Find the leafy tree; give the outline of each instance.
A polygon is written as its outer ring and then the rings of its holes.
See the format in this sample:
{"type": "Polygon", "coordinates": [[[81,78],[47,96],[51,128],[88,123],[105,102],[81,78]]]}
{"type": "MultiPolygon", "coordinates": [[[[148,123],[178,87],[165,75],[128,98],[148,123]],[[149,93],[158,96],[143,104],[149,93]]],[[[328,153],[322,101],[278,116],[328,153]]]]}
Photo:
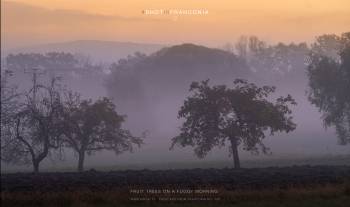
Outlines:
{"type": "Polygon", "coordinates": [[[349,91],[350,85],[350,33],[344,33],[341,37],[333,36],[326,36],[328,37],[332,37],[331,40],[339,40],[337,45],[334,41],[328,42],[322,37],[321,41],[310,56],[311,61],[308,67],[307,72],[309,79],[309,93],[308,93],[310,102],[316,106],[322,114],[325,127],[335,126],[337,135],[339,139],[339,143],[343,145],[350,143],[350,95],[349,91]],[[340,49],[339,58],[331,56],[333,53],[329,55],[325,54],[325,45],[332,45],[340,49]]]}
{"type": "Polygon", "coordinates": [[[8,163],[27,164],[31,163],[36,174],[39,170],[39,165],[50,153],[51,148],[58,149],[60,145],[59,140],[60,134],[59,127],[62,122],[61,115],[62,111],[60,87],[57,82],[57,78],[53,78],[49,85],[34,84],[32,89],[21,98],[24,100],[15,110],[15,114],[11,118],[11,124],[8,129],[6,136],[1,138],[2,144],[1,159],[8,163]]]}
{"type": "Polygon", "coordinates": [[[164,48],[150,55],[137,55],[131,56],[124,60],[120,60],[118,64],[114,64],[111,68],[111,72],[106,79],[106,83],[107,95],[115,100],[115,102],[121,110],[126,111],[128,115],[139,128],[158,131],[157,126],[160,120],[158,120],[159,108],[159,104],[162,104],[163,109],[169,114],[176,114],[177,110],[174,104],[164,104],[170,102],[177,97],[183,97],[187,90],[188,85],[194,80],[204,80],[210,77],[212,81],[232,82],[229,77],[235,76],[246,77],[252,75],[248,68],[240,58],[233,54],[222,50],[210,48],[192,44],[183,44],[164,48]],[[137,118],[139,117],[147,117],[147,121],[137,118]]]}
{"type": "Polygon", "coordinates": [[[240,168],[240,163],[238,153],[238,145],[243,144],[245,150],[258,153],[260,147],[263,153],[267,153],[268,149],[262,142],[268,130],[272,136],[276,132],[289,132],[295,129],[296,125],[292,122],[291,111],[287,104],[296,104],[291,96],[283,97],[279,97],[274,104],[266,99],[268,96],[275,91],[274,87],[267,86],[259,87],[252,83],[248,83],[246,80],[236,79],[234,82],[234,88],[228,88],[224,85],[209,86],[209,79],[200,83],[194,81],[191,85],[190,90],[194,93],[186,99],[178,114],[179,118],[186,119],[181,128],[181,133],[172,139],[172,148],[177,144],[183,147],[189,145],[195,147],[194,151],[197,156],[201,158],[205,156],[214,146],[224,146],[227,140],[230,142],[235,168],[240,168]]]}
{"type": "Polygon", "coordinates": [[[311,45],[311,50],[312,54],[316,54],[334,59],[335,60],[339,61],[339,51],[343,50],[345,48],[343,48],[346,43],[346,33],[345,33],[341,36],[340,36],[333,34],[327,34],[316,37],[316,38],[315,42],[311,45]]]}
{"type": "Polygon", "coordinates": [[[238,39],[235,45],[236,51],[239,57],[243,58],[249,66],[259,77],[261,79],[271,80],[273,77],[276,81],[284,77],[288,77],[283,82],[288,82],[293,84],[297,81],[304,81],[303,77],[305,76],[305,60],[307,56],[310,51],[306,43],[295,44],[293,43],[289,44],[279,43],[275,45],[269,45],[265,42],[259,39],[255,36],[245,37],[247,36],[243,36],[238,39]]]}
{"type": "Polygon", "coordinates": [[[132,151],[134,143],[139,146],[143,143],[141,138],[132,136],[131,132],[120,127],[126,118],[118,114],[115,110],[115,105],[107,98],[100,99],[94,102],[90,100],[80,100],[79,96],[72,93],[67,93],[68,98],[65,104],[64,113],[64,123],[63,127],[64,135],[64,140],[65,146],[73,149],[78,155],[78,171],[81,172],[84,168],[84,164],[85,154],[91,155],[94,152],[102,150],[113,150],[117,155],[125,151],[132,151]]]}

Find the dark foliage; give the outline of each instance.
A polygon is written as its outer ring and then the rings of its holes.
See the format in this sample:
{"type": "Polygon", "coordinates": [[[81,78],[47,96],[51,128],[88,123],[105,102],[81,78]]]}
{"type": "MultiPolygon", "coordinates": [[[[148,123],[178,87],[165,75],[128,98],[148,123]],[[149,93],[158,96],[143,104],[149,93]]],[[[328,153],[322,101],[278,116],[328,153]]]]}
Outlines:
{"type": "Polygon", "coordinates": [[[307,70],[307,72],[309,79],[309,99],[311,103],[318,107],[321,112],[325,127],[335,126],[338,138],[339,138],[339,143],[344,145],[350,142],[350,95],[349,91],[350,85],[350,33],[345,33],[340,37],[334,36],[329,36],[323,38],[319,38],[317,44],[314,45],[315,50],[310,55],[311,62],[307,70]],[[340,50],[339,54],[339,58],[332,57],[324,52],[330,46],[333,46],[340,50]],[[330,40],[338,40],[329,42],[326,44],[330,37],[334,37],[330,40]]]}
{"type": "Polygon", "coordinates": [[[65,105],[63,114],[64,120],[62,127],[62,131],[64,135],[63,141],[67,147],[71,148],[77,153],[79,158],[78,165],[78,171],[82,171],[84,162],[85,154],[89,155],[97,151],[104,150],[113,150],[117,155],[125,151],[132,151],[134,143],[139,147],[143,142],[141,138],[132,136],[128,130],[121,128],[121,125],[124,121],[124,116],[118,114],[115,110],[115,105],[107,98],[100,99],[94,102],[90,100],[80,100],[78,96],[69,92],[65,105]]]}
{"type": "Polygon", "coordinates": [[[243,149],[254,152],[258,152],[258,145],[265,154],[267,150],[262,141],[267,131],[272,135],[276,132],[289,132],[295,129],[296,125],[292,122],[291,111],[287,104],[296,104],[291,96],[277,98],[276,103],[268,102],[267,97],[276,90],[274,87],[267,86],[259,87],[254,84],[237,78],[234,82],[234,88],[228,88],[224,85],[210,86],[208,80],[200,82],[192,82],[190,90],[193,94],[186,99],[179,112],[179,118],[186,119],[182,126],[180,135],[172,138],[172,148],[176,144],[183,146],[191,145],[195,147],[195,154],[199,157],[203,157],[215,146],[224,146],[226,141],[230,141],[235,165],[238,169],[240,167],[237,147],[242,143],[244,147],[243,149]]]}

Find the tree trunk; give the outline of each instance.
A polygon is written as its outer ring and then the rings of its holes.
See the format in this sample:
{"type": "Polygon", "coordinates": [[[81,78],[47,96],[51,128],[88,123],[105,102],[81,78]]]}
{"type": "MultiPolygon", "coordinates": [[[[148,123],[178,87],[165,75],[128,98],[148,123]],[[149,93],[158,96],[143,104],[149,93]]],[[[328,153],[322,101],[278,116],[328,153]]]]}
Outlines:
{"type": "Polygon", "coordinates": [[[84,166],[82,165],[84,165],[85,151],[81,151],[80,153],[79,151],[78,164],[78,172],[82,172],[84,170],[84,166]]]}
{"type": "Polygon", "coordinates": [[[240,163],[238,151],[238,146],[237,139],[235,138],[231,138],[231,142],[232,154],[234,163],[234,167],[235,169],[239,169],[240,167],[240,163]]]}
{"type": "Polygon", "coordinates": [[[39,163],[41,163],[35,160],[33,160],[33,171],[34,173],[38,173],[39,171],[39,163]]]}
{"type": "Polygon", "coordinates": [[[36,158],[33,152],[32,157],[33,157],[32,160],[34,169],[34,173],[38,173],[39,171],[39,166],[40,162],[46,158],[48,154],[49,148],[47,143],[45,143],[44,149],[42,153],[40,153],[36,158]]]}

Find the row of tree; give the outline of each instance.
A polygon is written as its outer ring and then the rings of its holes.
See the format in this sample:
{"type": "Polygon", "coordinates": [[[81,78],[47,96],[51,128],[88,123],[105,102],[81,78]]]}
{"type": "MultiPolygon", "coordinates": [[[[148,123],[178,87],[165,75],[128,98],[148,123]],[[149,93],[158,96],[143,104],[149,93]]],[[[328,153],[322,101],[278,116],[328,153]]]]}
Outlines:
{"type": "MultiPolygon", "coordinates": [[[[66,149],[71,148],[78,156],[78,171],[82,171],[85,156],[100,150],[113,150],[117,154],[127,151],[131,151],[134,147],[143,144],[143,136],[137,137],[121,126],[126,117],[116,112],[115,104],[109,98],[102,98],[95,101],[82,99],[80,95],[62,87],[60,78],[53,76],[48,83],[37,83],[37,71],[33,71],[32,85],[29,90],[19,92],[16,88],[7,82],[12,73],[9,69],[2,73],[1,92],[1,160],[10,163],[31,163],[35,172],[38,172],[40,163],[49,156],[62,155],[66,149]]],[[[209,80],[192,83],[190,89],[192,93],[184,102],[177,116],[184,120],[179,135],[172,139],[172,149],[175,145],[186,146],[193,146],[196,155],[203,158],[214,146],[223,146],[229,142],[236,169],[240,167],[238,152],[238,147],[242,145],[244,150],[255,152],[268,152],[268,148],[263,143],[266,133],[289,132],[295,129],[296,125],[292,120],[290,105],[296,104],[293,98],[289,95],[277,98],[275,102],[271,101],[270,95],[275,92],[275,87],[267,86],[260,87],[241,79],[236,79],[232,88],[225,85],[210,85],[209,80]]],[[[328,53],[324,46],[330,47],[325,38],[320,38],[314,46],[315,50],[308,55],[309,60],[306,72],[309,82],[309,99],[323,114],[324,126],[335,126],[341,144],[350,143],[350,95],[348,91],[350,87],[350,33],[346,33],[341,36],[328,36],[340,43],[335,46],[338,51],[338,57],[328,53]]],[[[49,59],[66,58],[71,59],[66,55],[57,55],[51,54],[49,59]]],[[[260,49],[254,48],[259,52],[264,45],[256,43],[260,49]]]]}
{"type": "MultiPolygon", "coordinates": [[[[19,94],[12,88],[4,91],[2,102],[3,106],[11,106],[12,108],[2,112],[2,119],[1,160],[10,163],[32,163],[34,172],[39,172],[39,165],[46,157],[51,156],[55,153],[59,155],[67,148],[74,150],[78,156],[78,171],[83,171],[84,161],[85,156],[101,150],[113,150],[116,154],[132,150],[134,145],[140,146],[143,142],[141,137],[135,137],[127,130],[123,129],[121,125],[124,121],[124,116],[118,114],[115,109],[115,105],[106,97],[93,102],[89,100],[81,100],[79,94],[63,89],[59,83],[59,79],[54,77],[49,84],[37,84],[33,79],[33,87],[28,91],[19,94]]],[[[275,103],[269,102],[266,98],[275,91],[274,87],[267,86],[259,87],[242,79],[236,79],[234,88],[228,88],[224,85],[210,86],[208,80],[200,83],[192,82],[190,90],[195,93],[187,99],[179,112],[179,117],[187,119],[183,125],[179,136],[174,137],[172,147],[176,144],[196,146],[195,153],[201,158],[216,145],[223,146],[228,140],[231,145],[231,150],[236,168],[240,168],[238,152],[238,146],[242,143],[248,151],[258,152],[257,145],[262,147],[264,153],[269,149],[264,146],[262,140],[265,136],[265,131],[269,130],[272,136],[275,131],[292,131],[297,126],[292,122],[291,111],[287,105],[296,104],[290,95],[278,98],[275,103]]]]}
{"type": "Polygon", "coordinates": [[[340,59],[339,53],[347,43],[349,38],[349,32],[340,35],[330,34],[326,34],[316,37],[315,41],[308,45],[306,42],[285,44],[285,43],[270,44],[260,39],[256,36],[241,36],[234,44],[228,43],[223,46],[223,49],[227,51],[235,54],[246,61],[250,68],[258,74],[260,78],[266,78],[271,80],[271,76],[277,78],[288,74],[288,78],[284,81],[289,81],[293,83],[296,81],[300,81],[300,78],[305,77],[305,72],[306,66],[310,64],[310,54],[316,54],[339,61],[340,59]]]}
{"type": "Polygon", "coordinates": [[[141,137],[135,137],[129,131],[122,128],[122,124],[126,117],[116,112],[114,103],[109,98],[102,98],[95,101],[82,99],[79,94],[68,90],[61,86],[59,78],[55,77],[51,78],[49,83],[44,84],[38,83],[34,78],[32,87],[27,91],[18,92],[15,87],[6,85],[9,71],[6,71],[7,75],[3,76],[2,84],[1,109],[1,160],[8,163],[25,164],[32,163],[34,172],[38,172],[40,163],[49,156],[58,155],[60,158],[65,149],[72,149],[78,156],[78,172],[83,170],[85,154],[90,154],[100,150],[112,150],[117,154],[127,151],[131,151],[134,145],[140,146],[143,142],[141,137]]]}
{"type": "Polygon", "coordinates": [[[325,127],[329,127],[334,126],[338,137],[339,143],[343,145],[350,143],[350,78],[350,54],[350,31],[339,35],[331,34],[327,34],[316,37],[316,40],[309,46],[305,43],[296,44],[292,43],[288,45],[281,43],[274,45],[270,45],[255,36],[242,36],[234,45],[230,44],[225,44],[224,49],[234,53],[243,58],[251,68],[261,74],[260,77],[266,77],[287,75],[282,82],[290,82],[293,86],[298,85],[303,87],[304,76],[308,85],[307,94],[310,103],[316,106],[322,114],[322,117],[325,127]]]}

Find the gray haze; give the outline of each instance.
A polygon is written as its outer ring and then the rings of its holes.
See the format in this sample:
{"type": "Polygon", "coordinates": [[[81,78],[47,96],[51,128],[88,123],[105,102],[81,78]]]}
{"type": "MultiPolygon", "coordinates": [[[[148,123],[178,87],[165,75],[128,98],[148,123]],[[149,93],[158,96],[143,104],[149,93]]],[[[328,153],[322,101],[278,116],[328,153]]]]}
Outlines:
{"type": "Polygon", "coordinates": [[[74,54],[80,54],[89,57],[94,61],[99,62],[112,62],[125,57],[134,53],[137,51],[145,54],[149,54],[161,49],[164,45],[156,44],[149,44],[126,42],[105,41],[95,40],[78,40],[76,41],[71,41],[67,42],[36,45],[28,47],[18,48],[2,48],[2,56],[6,56],[7,54],[26,53],[45,53],[54,51],[57,52],[66,52],[74,54]]]}
{"type": "MultiPolygon", "coordinates": [[[[227,52],[218,49],[200,48],[193,49],[203,50],[203,54],[210,54],[213,60],[196,55],[200,53],[181,52],[184,56],[193,58],[193,65],[177,59],[169,59],[167,63],[156,62],[160,59],[177,57],[174,49],[164,49],[156,53],[163,46],[155,44],[118,43],[98,41],[75,41],[75,42],[51,44],[22,49],[13,50],[10,52],[37,52],[60,51],[78,53],[88,56],[95,62],[102,63],[102,70],[108,72],[101,72],[91,73],[85,76],[72,73],[54,73],[62,76],[67,87],[79,92],[86,98],[96,99],[103,96],[110,96],[117,105],[117,111],[128,116],[125,127],[131,130],[135,135],[139,135],[144,131],[148,131],[148,135],[145,141],[145,145],[131,153],[127,152],[116,157],[113,152],[98,152],[92,156],[88,156],[86,162],[87,167],[92,166],[143,165],[159,163],[204,162],[194,156],[192,148],[176,148],[170,152],[171,138],[177,135],[182,120],[177,120],[177,113],[185,97],[189,95],[188,89],[191,81],[199,81],[209,78],[216,84],[224,83],[230,85],[235,78],[245,78],[260,85],[264,84],[277,86],[277,92],[274,96],[290,94],[295,98],[298,105],[293,108],[294,120],[297,124],[297,129],[289,134],[277,134],[272,137],[267,136],[264,143],[271,148],[272,155],[268,156],[264,155],[258,157],[246,152],[241,151],[242,164],[244,168],[244,160],[267,158],[268,159],[285,157],[294,158],[343,154],[350,154],[349,146],[342,146],[338,145],[334,128],[324,129],[320,114],[315,106],[311,105],[306,96],[307,80],[305,68],[299,69],[304,71],[304,77],[290,78],[288,73],[274,77],[264,77],[256,73],[244,63],[237,60],[227,52]],[[132,82],[139,85],[138,89],[125,88],[113,89],[109,84],[113,74],[109,73],[111,69],[107,64],[128,57],[136,52],[151,54],[147,60],[162,64],[170,63],[174,60],[174,65],[165,68],[178,71],[182,68],[190,67],[195,68],[191,74],[182,71],[169,74],[168,70],[157,72],[158,77],[148,75],[152,68],[138,75],[138,82],[132,82]],[[226,73],[231,68],[238,69],[233,74],[226,73]],[[133,93],[140,93],[140,98],[133,97],[133,93]],[[221,57],[226,61],[222,64],[218,63],[221,57]],[[124,96],[118,95],[119,90],[125,92],[124,96]],[[119,97],[128,97],[123,100],[119,97]],[[88,53],[83,51],[93,51],[88,53]]],[[[68,151],[65,162],[46,160],[46,168],[63,168],[69,166],[75,168],[76,159],[72,153],[68,151]]],[[[228,156],[228,146],[221,149],[216,149],[208,154],[203,161],[232,161],[228,156]]],[[[30,74],[20,74],[11,79],[11,83],[18,84],[21,89],[30,87],[30,74]]],[[[46,74],[39,77],[39,81],[45,81],[50,74],[46,74]]],[[[129,77],[127,73],[119,77],[129,77]]],[[[191,52],[192,48],[184,49],[191,52]]],[[[305,63],[297,63],[302,66],[305,63]]]]}

